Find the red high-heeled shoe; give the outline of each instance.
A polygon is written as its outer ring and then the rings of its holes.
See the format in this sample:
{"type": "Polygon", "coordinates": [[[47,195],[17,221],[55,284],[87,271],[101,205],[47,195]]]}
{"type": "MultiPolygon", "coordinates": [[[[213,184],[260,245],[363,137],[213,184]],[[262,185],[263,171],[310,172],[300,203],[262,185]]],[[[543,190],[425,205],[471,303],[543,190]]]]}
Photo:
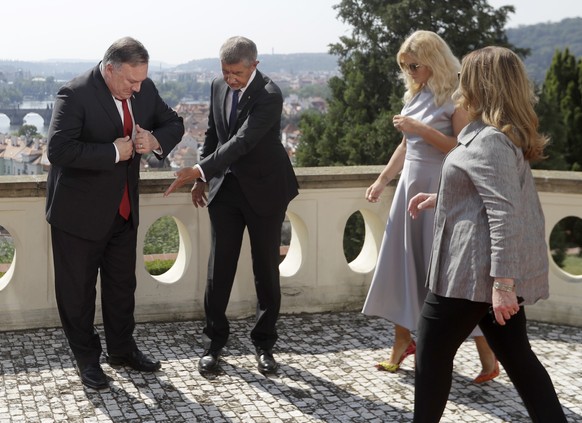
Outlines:
{"type": "Polygon", "coordinates": [[[389,361],[383,361],[376,364],[375,366],[378,370],[387,371],[393,373],[399,369],[401,364],[405,358],[416,353],[416,344],[414,340],[412,340],[406,349],[401,356],[397,364],[390,363],[389,361]]]}
{"type": "Polygon", "coordinates": [[[481,372],[473,381],[473,383],[478,384],[486,382],[491,380],[495,378],[500,374],[500,370],[498,361],[496,359],[494,369],[492,372],[488,373],[481,372]]]}

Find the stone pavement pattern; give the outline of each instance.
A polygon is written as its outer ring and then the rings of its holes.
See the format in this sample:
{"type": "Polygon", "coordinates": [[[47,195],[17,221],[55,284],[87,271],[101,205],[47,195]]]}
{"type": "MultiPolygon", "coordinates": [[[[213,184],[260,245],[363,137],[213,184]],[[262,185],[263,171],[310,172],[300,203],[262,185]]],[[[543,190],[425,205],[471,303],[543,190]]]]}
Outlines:
{"type": "MultiPolygon", "coordinates": [[[[372,366],[378,361],[386,358],[393,334],[392,326],[381,319],[368,318],[356,312],[345,313],[286,315],[280,319],[279,329],[280,337],[275,354],[281,366],[277,375],[266,377],[258,373],[249,336],[252,319],[232,321],[231,340],[221,363],[222,372],[216,377],[204,378],[197,371],[197,362],[202,350],[200,339],[202,325],[201,321],[138,324],[135,335],[141,348],[162,361],[162,370],[154,374],[143,374],[126,368],[114,369],[103,363],[104,370],[111,379],[111,388],[102,392],[83,388],[73,366],[72,357],[60,328],[0,333],[0,423],[25,422],[173,422],[269,422],[410,422],[412,417],[414,382],[413,358],[406,359],[401,370],[394,374],[378,371],[372,366]]],[[[472,340],[463,344],[455,360],[453,387],[442,422],[529,422],[518,395],[503,370],[499,378],[482,386],[470,383],[480,370],[478,357],[472,340]]],[[[529,336],[534,349],[552,377],[569,421],[582,423],[582,328],[529,322],[529,336]]]]}

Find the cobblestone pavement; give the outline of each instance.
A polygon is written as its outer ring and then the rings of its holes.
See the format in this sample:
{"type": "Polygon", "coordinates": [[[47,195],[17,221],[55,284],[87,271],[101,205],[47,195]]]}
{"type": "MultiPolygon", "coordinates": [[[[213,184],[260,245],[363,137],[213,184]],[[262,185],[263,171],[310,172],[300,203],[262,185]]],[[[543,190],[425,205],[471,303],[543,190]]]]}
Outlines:
{"type": "MultiPolygon", "coordinates": [[[[103,368],[111,380],[111,388],[101,392],[83,388],[74,368],[70,352],[60,328],[0,333],[0,422],[266,422],[409,422],[412,417],[414,373],[414,361],[409,357],[396,374],[377,371],[373,366],[378,360],[386,358],[393,334],[391,326],[381,319],[368,318],[356,312],[329,314],[282,315],[279,326],[280,338],[275,353],[280,365],[278,375],[266,377],[257,372],[252,345],[248,337],[252,319],[232,321],[231,341],[221,362],[221,374],[206,379],[197,372],[197,362],[202,350],[200,339],[201,321],[138,324],[135,335],[141,348],[162,361],[162,370],[154,374],[144,374],[128,369],[113,369],[104,363],[103,368]]],[[[470,383],[479,371],[479,362],[472,340],[463,344],[455,360],[453,387],[442,422],[525,422],[529,421],[518,395],[504,372],[495,380],[482,385],[470,383]]],[[[582,423],[582,329],[530,322],[529,333],[533,347],[551,375],[569,421],[582,423]]]]}

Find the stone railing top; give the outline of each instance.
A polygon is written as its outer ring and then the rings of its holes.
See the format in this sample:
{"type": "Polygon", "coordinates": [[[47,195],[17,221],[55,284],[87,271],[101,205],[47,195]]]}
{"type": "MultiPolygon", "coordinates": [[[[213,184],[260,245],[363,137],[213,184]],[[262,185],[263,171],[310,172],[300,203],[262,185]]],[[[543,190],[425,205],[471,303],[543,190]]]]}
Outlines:
{"type": "MultiPolygon", "coordinates": [[[[348,166],[326,167],[296,167],[295,170],[301,189],[366,187],[375,180],[384,167],[380,165],[373,166],[348,166]]],[[[582,172],[542,170],[533,170],[537,188],[541,192],[567,193],[582,194],[582,172]]],[[[0,198],[21,197],[44,197],[46,189],[46,175],[29,175],[11,176],[0,176],[0,198]]],[[[140,193],[145,194],[162,193],[174,178],[174,171],[153,171],[141,173],[140,193]]],[[[180,191],[187,192],[191,187],[183,187],[180,191]]]]}

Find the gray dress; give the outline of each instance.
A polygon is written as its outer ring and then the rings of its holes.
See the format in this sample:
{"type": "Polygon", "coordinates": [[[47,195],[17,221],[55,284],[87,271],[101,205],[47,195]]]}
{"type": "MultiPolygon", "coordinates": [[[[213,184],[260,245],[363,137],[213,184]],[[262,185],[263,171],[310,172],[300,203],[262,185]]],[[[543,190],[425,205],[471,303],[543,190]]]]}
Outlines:
{"type": "MultiPolygon", "coordinates": [[[[417,219],[412,220],[407,211],[408,201],[419,192],[437,192],[441,167],[445,154],[414,134],[405,133],[406,141],[406,154],[402,172],[396,189],[379,254],[378,262],[362,312],[367,315],[383,317],[410,330],[416,330],[421,308],[428,291],[425,285],[433,237],[433,228],[434,214],[432,210],[423,211],[417,219]]],[[[452,100],[439,107],[435,105],[433,93],[426,87],[403,107],[401,114],[411,117],[440,131],[449,136],[453,136],[452,117],[455,108],[452,100]]]]}

